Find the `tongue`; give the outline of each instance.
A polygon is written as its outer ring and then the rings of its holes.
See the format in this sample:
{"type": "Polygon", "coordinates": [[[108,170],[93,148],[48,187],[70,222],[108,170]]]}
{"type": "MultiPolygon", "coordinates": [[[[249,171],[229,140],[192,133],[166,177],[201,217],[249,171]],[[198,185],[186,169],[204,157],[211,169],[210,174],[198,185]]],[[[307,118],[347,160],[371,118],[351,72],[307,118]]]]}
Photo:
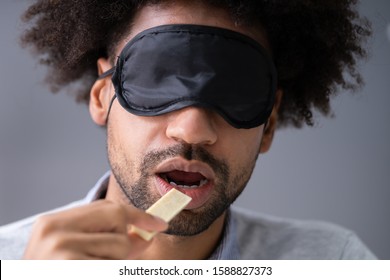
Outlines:
{"type": "Polygon", "coordinates": [[[187,172],[175,170],[176,171],[167,172],[166,175],[169,179],[173,180],[176,184],[183,185],[187,185],[189,186],[197,184],[202,180],[206,178],[203,175],[199,173],[187,172]]]}

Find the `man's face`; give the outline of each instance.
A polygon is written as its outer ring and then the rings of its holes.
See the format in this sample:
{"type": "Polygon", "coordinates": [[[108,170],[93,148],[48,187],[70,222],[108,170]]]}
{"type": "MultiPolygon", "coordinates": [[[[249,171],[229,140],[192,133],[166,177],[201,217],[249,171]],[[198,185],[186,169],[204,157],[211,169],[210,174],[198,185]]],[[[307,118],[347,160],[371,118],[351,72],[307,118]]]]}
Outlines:
{"type": "MultiPolygon", "coordinates": [[[[250,129],[237,129],[231,126],[217,113],[204,108],[190,107],[155,117],[143,117],[130,114],[115,101],[113,104],[107,126],[107,142],[109,161],[118,187],[123,191],[123,199],[139,208],[146,209],[173,187],[192,197],[191,203],[170,224],[169,233],[177,235],[194,235],[206,230],[229,206],[243,190],[252,173],[260,148],[263,130],[263,126],[250,129]]],[[[119,45],[118,54],[126,43],[135,35],[144,30],[158,25],[184,23],[216,26],[234,30],[250,36],[262,43],[262,36],[247,28],[235,26],[225,11],[186,1],[182,5],[180,1],[175,4],[163,7],[149,6],[140,9],[135,17],[130,36],[119,45]]]]}

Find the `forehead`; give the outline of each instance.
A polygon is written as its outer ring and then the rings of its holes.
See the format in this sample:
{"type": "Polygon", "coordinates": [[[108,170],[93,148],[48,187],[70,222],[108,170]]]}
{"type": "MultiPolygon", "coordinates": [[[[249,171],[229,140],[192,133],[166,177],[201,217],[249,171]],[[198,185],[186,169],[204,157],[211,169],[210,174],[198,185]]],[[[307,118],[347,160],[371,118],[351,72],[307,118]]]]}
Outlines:
{"type": "Polygon", "coordinates": [[[127,36],[122,39],[122,41],[117,43],[116,55],[118,55],[126,44],[130,40],[139,33],[145,30],[156,26],[170,24],[191,24],[204,25],[224,28],[239,32],[252,38],[259,42],[264,47],[269,50],[269,46],[265,34],[260,25],[254,26],[241,26],[234,22],[230,16],[227,10],[203,4],[199,1],[174,1],[173,3],[157,4],[144,6],[139,9],[134,16],[132,23],[128,28],[127,36]]]}

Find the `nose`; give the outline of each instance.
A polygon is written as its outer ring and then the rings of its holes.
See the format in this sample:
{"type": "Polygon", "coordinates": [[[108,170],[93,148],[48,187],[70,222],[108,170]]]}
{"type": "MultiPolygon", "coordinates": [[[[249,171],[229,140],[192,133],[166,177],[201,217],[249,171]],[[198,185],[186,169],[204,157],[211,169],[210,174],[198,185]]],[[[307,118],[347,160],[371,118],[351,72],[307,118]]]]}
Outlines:
{"type": "Polygon", "coordinates": [[[166,132],[167,137],[181,142],[194,145],[199,144],[206,145],[210,145],[214,144],[217,140],[217,134],[215,129],[215,125],[213,119],[212,112],[207,110],[203,108],[193,107],[188,107],[171,113],[167,127],[166,132]]]}

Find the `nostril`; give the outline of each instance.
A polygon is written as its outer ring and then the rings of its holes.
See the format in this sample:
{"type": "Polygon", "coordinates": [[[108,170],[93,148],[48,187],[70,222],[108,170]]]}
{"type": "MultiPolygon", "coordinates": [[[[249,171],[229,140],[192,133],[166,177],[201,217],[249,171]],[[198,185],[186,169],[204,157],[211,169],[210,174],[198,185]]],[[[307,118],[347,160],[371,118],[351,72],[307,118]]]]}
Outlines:
{"type": "Polygon", "coordinates": [[[203,108],[193,107],[188,107],[177,111],[171,115],[166,131],[167,137],[179,142],[183,142],[189,144],[213,144],[217,139],[217,134],[214,125],[213,120],[210,116],[209,111],[203,108]]]}

